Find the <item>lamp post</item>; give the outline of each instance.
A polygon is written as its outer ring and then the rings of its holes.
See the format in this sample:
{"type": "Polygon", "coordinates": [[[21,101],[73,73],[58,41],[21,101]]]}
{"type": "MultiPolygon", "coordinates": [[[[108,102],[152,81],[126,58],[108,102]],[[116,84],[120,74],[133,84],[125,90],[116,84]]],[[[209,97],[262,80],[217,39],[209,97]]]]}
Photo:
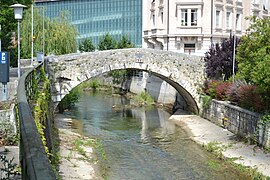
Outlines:
{"type": "Polygon", "coordinates": [[[14,8],[14,12],[15,18],[18,22],[18,78],[20,78],[20,21],[22,20],[23,12],[23,8],[27,7],[21,4],[15,4],[10,6],[12,8],[14,8]]]}
{"type": "Polygon", "coordinates": [[[236,0],[235,5],[235,11],[234,22],[234,26],[233,41],[233,52],[232,67],[232,80],[234,83],[235,77],[235,61],[236,49],[235,51],[236,47],[236,37],[237,23],[237,19],[236,21],[237,17],[237,7],[236,9],[238,1],[239,0],[236,0]]]}

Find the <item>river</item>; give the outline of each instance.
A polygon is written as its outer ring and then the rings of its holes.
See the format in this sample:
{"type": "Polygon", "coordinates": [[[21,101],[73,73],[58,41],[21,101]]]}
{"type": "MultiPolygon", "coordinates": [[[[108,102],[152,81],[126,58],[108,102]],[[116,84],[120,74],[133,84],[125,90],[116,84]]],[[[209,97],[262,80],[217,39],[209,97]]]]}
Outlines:
{"type": "Polygon", "coordinates": [[[100,139],[106,154],[107,160],[101,164],[106,170],[105,177],[110,180],[164,180],[195,179],[205,180],[212,179],[218,180],[237,179],[250,179],[238,170],[227,164],[217,159],[211,154],[191,140],[185,131],[171,122],[166,120],[171,116],[165,110],[154,108],[130,108],[129,101],[123,97],[100,94],[88,93],[83,93],[73,109],[64,113],[67,116],[72,118],[76,124],[79,122],[80,126],[74,125],[74,131],[90,137],[100,139]],[[116,105],[117,108],[111,108],[116,105]]]}

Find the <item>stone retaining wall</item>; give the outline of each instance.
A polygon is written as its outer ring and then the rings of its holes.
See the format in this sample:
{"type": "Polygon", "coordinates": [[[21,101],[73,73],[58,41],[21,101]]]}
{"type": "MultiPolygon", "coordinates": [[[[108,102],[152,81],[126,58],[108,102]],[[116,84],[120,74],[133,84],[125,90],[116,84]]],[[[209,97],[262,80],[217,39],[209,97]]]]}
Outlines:
{"type": "Polygon", "coordinates": [[[225,128],[232,132],[245,138],[251,138],[255,137],[259,144],[268,147],[270,147],[270,126],[269,124],[264,126],[264,127],[259,126],[259,121],[261,117],[261,115],[236,106],[232,105],[227,102],[222,101],[212,100],[209,106],[209,107],[203,109],[202,116],[205,118],[216,124],[225,128]]]}
{"type": "Polygon", "coordinates": [[[8,133],[12,134],[16,134],[17,129],[16,128],[16,118],[15,107],[14,109],[15,105],[16,104],[11,104],[10,108],[6,110],[0,110],[0,131],[3,130],[8,130],[8,133]]]}

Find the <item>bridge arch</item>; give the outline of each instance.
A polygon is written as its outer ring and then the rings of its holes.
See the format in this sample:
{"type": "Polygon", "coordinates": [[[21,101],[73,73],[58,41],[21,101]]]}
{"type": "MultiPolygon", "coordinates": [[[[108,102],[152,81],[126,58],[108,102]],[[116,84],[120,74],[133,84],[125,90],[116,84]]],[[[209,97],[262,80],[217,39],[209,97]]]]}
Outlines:
{"type": "Polygon", "coordinates": [[[48,57],[47,66],[46,64],[49,73],[49,77],[52,83],[52,94],[54,102],[58,102],[75,87],[79,84],[87,80],[97,76],[114,70],[129,69],[140,70],[148,72],[162,79],[172,86],[182,95],[186,102],[189,111],[198,114],[201,106],[198,90],[203,83],[205,78],[204,75],[204,62],[202,62],[201,57],[193,56],[171,52],[151,49],[138,49],[134,48],[132,49],[124,49],[86,53],[69,54],[60,56],[54,56],[48,57]]]}

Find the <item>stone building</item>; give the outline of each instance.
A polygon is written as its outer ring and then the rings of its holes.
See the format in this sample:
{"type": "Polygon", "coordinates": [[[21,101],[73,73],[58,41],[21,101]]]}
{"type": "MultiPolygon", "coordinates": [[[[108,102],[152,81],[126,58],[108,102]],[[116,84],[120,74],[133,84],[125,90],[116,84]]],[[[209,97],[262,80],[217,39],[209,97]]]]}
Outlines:
{"type": "Polygon", "coordinates": [[[244,18],[251,16],[266,17],[270,16],[269,8],[270,0],[149,0],[147,1],[143,1],[143,38],[142,47],[147,48],[160,49],[196,55],[203,55],[209,48],[212,43],[220,42],[222,39],[227,38],[232,34],[236,34],[236,36],[242,36],[246,31],[249,25],[249,21],[244,18]]]}

